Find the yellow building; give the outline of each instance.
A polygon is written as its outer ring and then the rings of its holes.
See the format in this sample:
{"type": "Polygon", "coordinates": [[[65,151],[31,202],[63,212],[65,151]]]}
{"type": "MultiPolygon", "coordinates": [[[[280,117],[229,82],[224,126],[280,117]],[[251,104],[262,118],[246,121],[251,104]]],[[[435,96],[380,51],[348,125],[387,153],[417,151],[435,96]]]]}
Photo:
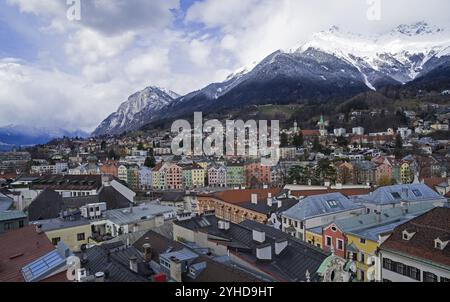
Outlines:
{"type": "Polygon", "coordinates": [[[59,219],[50,219],[52,220],[39,221],[42,230],[47,236],[53,245],[57,245],[59,241],[63,241],[72,252],[79,252],[82,245],[89,244],[89,239],[92,235],[92,229],[89,221],[85,220],[70,221],[66,221],[59,219]]]}
{"type": "Polygon", "coordinates": [[[357,270],[357,279],[362,282],[368,282],[372,281],[379,280],[378,272],[379,264],[377,253],[379,247],[379,243],[375,241],[367,239],[355,234],[347,234],[347,259],[352,259],[356,262],[357,270]]]}
{"type": "Polygon", "coordinates": [[[205,187],[205,183],[206,171],[203,167],[198,164],[197,165],[193,165],[193,167],[191,171],[192,173],[192,184],[193,186],[198,188],[205,187]]]}
{"type": "Polygon", "coordinates": [[[405,162],[405,163],[402,164],[400,168],[400,180],[402,184],[410,184],[412,181],[411,168],[409,164],[405,162]]]}
{"type": "Polygon", "coordinates": [[[309,229],[305,231],[305,241],[309,243],[310,244],[322,249],[323,247],[323,242],[322,227],[318,227],[318,228],[309,229]]]}

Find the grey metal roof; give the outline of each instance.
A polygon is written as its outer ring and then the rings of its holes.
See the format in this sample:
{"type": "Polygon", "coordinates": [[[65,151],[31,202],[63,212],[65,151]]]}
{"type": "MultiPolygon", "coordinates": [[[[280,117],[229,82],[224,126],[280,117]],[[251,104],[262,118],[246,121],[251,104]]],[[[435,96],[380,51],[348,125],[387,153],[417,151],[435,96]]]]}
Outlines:
{"type": "Polygon", "coordinates": [[[397,226],[410,220],[434,208],[432,204],[415,204],[408,206],[407,211],[399,207],[381,211],[380,216],[374,213],[335,221],[334,224],[342,231],[346,233],[355,234],[363,238],[378,242],[378,235],[394,230],[393,229],[397,226]]]}
{"type": "Polygon", "coordinates": [[[166,253],[160,254],[160,257],[167,259],[172,259],[170,258],[174,257],[180,261],[185,261],[189,260],[196,259],[199,255],[193,252],[188,249],[184,248],[184,249],[177,251],[166,253]]]}
{"type": "Polygon", "coordinates": [[[305,198],[288,210],[282,213],[283,216],[293,219],[298,220],[303,220],[324,215],[346,211],[360,209],[364,207],[356,203],[352,200],[340,193],[332,193],[330,194],[318,195],[305,198]]]}
{"type": "Polygon", "coordinates": [[[1,212],[0,213],[0,221],[7,221],[11,220],[27,218],[27,216],[24,212],[20,211],[3,211],[1,212]]]}
{"type": "Polygon", "coordinates": [[[311,272],[311,281],[319,278],[315,273],[323,261],[327,258],[328,254],[317,248],[290,236],[283,232],[272,227],[248,220],[238,224],[230,224],[230,229],[225,231],[218,228],[218,219],[214,216],[207,216],[205,217],[198,217],[185,221],[178,221],[174,223],[192,230],[206,232],[210,240],[217,240],[220,244],[225,245],[240,258],[260,270],[267,272],[276,280],[297,282],[306,280],[306,271],[311,272]],[[254,242],[252,233],[254,229],[260,229],[265,232],[266,236],[265,244],[270,244],[272,248],[273,261],[258,261],[256,254],[256,248],[262,244],[254,242]],[[279,255],[275,255],[274,248],[275,242],[280,239],[286,239],[288,242],[288,247],[279,255]],[[202,221],[207,220],[207,224],[202,221]]]}
{"type": "Polygon", "coordinates": [[[379,188],[372,193],[368,195],[359,196],[356,200],[365,203],[369,203],[378,205],[393,204],[397,204],[403,202],[446,202],[447,200],[429,187],[424,184],[407,184],[403,185],[398,185],[383,187],[379,188]]]}
{"type": "Polygon", "coordinates": [[[147,204],[136,207],[133,207],[131,213],[129,208],[110,210],[105,212],[105,217],[114,223],[118,225],[124,225],[134,223],[146,219],[151,219],[159,215],[174,212],[173,208],[152,203],[147,204]]]}
{"type": "Polygon", "coordinates": [[[71,221],[72,220],[66,220],[59,218],[55,218],[57,219],[42,220],[34,223],[41,225],[44,232],[61,229],[65,229],[70,228],[77,227],[85,225],[90,225],[91,221],[90,221],[86,219],[79,219],[71,221]]]}
{"type": "Polygon", "coordinates": [[[13,203],[13,200],[11,198],[4,196],[3,197],[0,193],[0,211],[5,211],[10,209],[13,203]]]}

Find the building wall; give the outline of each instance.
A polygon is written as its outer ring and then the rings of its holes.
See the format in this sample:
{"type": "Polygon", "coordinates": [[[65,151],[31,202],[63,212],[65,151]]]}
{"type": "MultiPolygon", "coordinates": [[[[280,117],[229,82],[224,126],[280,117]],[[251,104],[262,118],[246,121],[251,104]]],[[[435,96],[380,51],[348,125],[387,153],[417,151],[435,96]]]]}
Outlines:
{"type": "Polygon", "coordinates": [[[340,257],[345,259],[346,257],[346,242],[347,240],[345,234],[340,230],[333,224],[323,229],[323,247],[324,251],[330,252],[333,247],[333,249],[335,254],[340,257]],[[331,246],[327,245],[327,238],[331,238],[331,246]],[[338,241],[342,241],[342,246],[340,249],[338,246],[338,241]]]}
{"type": "Polygon", "coordinates": [[[90,224],[86,225],[79,226],[77,227],[69,228],[54,230],[46,232],[47,236],[52,243],[54,239],[59,238],[68,246],[71,251],[75,252],[79,252],[83,244],[89,244],[89,239],[92,235],[92,232],[90,224]],[[84,234],[84,240],[78,240],[78,234],[84,234]]]}
{"type": "Polygon", "coordinates": [[[215,198],[211,197],[198,197],[198,204],[200,213],[204,213],[204,211],[211,210],[215,210],[216,217],[238,224],[245,220],[252,220],[263,224],[267,223],[268,219],[267,215],[246,209],[237,205],[230,204],[215,198]]]}
{"type": "Polygon", "coordinates": [[[27,225],[28,225],[28,218],[20,218],[22,219],[17,219],[5,221],[0,221],[0,234],[5,232],[21,228],[27,225]]]}
{"type": "Polygon", "coordinates": [[[436,265],[429,264],[406,256],[389,251],[381,250],[380,257],[380,262],[382,267],[381,272],[381,280],[386,279],[393,282],[423,282],[423,271],[430,272],[438,276],[438,278],[443,277],[450,279],[450,267],[439,267],[436,265]],[[420,276],[420,280],[415,280],[411,278],[386,269],[383,266],[383,260],[386,258],[391,259],[391,260],[402,263],[409,266],[417,268],[421,271],[420,276]]]}
{"type": "Polygon", "coordinates": [[[319,234],[314,233],[310,231],[306,230],[305,235],[305,241],[312,245],[313,245],[319,248],[323,249],[323,236],[319,234]]]}
{"type": "MultiPolygon", "coordinates": [[[[379,269],[379,261],[378,257],[376,253],[379,247],[378,242],[373,241],[369,240],[361,241],[365,238],[362,238],[356,235],[351,234],[347,234],[347,244],[349,245],[354,244],[361,253],[356,257],[357,269],[360,270],[364,275],[363,281],[368,282],[368,270],[373,265],[368,265],[369,258],[375,259],[375,274],[379,269]],[[365,255],[363,258],[361,254],[365,255]]],[[[352,259],[353,254],[349,256],[350,252],[347,252],[347,259],[352,259]]],[[[375,280],[380,280],[380,276],[376,274],[374,275],[375,280]]]]}

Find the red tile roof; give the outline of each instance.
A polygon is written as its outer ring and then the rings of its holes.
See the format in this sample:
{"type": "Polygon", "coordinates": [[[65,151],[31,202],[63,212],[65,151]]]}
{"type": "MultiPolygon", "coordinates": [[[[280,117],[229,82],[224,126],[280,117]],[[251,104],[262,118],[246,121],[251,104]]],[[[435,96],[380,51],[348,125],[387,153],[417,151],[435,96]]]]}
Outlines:
{"type": "Polygon", "coordinates": [[[362,188],[364,189],[333,189],[315,190],[311,190],[291,191],[291,195],[298,197],[306,197],[325,194],[334,193],[340,193],[346,196],[365,195],[369,194],[371,191],[371,189],[366,189],[362,188]]]}
{"type": "Polygon", "coordinates": [[[35,226],[26,226],[28,227],[7,232],[0,235],[0,282],[24,282],[24,279],[21,273],[21,269],[28,264],[54,250],[55,248],[45,234],[45,233],[38,234],[35,229],[35,226]]]}
{"type": "Polygon", "coordinates": [[[321,134],[319,130],[302,130],[302,135],[306,137],[311,136],[320,136],[321,134]]]}
{"type": "Polygon", "coordinates": [[[233,204],[242,204],[251,202],[251,198],[252,194],[258,194],[258,201],[265,200],[268,198],[268,194],[272,192],[272,197],[277,195],[283,190],[280,188],[273,188],[271,189],[259,189],[237,190],[230,190],[217,193],[209,195],[204,195],[202,196],[214,197],[228,203],[233,204]]]}
{"type": "Polygon", "coordinates": [[[450,244],[443,250],[439,250],[435,248],[435,239],[439,238],[443,241],[450,238],[450,208],[435,208],[427,213],[416,218],[396,228],[391,236],[386,242],[382,244],[381,248],[396,251],[417,258],[429,260],[444,265],[450,266],[450,244]],[[402,239],[402,235],[404,230],[412,230],[417,233],[408,241],[402,239]]]}

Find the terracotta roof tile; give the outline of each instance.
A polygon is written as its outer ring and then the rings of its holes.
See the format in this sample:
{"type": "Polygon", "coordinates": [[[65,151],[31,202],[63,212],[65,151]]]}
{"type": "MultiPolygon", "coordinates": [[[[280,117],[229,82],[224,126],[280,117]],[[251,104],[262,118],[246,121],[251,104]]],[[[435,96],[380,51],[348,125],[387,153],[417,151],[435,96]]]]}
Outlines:
{"type": "Polygon", "coordinates": [[[391,236],[380,248],[392,250],[417,258],[430,260],[437,263],[450,266],[450,244],[442,251],[435,248],[435,239],[440,238],[448,238],[450,235],[450,208],[435,208],[427,213],[412,220],[396,228],[391,236]],[[417,232],[409,241],[403,240],[402,236],[404,230],[411,230],[411,229],[417,232]]]}
{"type": "Polygon", "coordinates": [[[272,197],[277,195],[283,190],[280,188],[274,188],[272,189],[260,189],[238,190],[230,190],[217,193],[205,196],[214,197],[228,203],[233,204],[242,204],[251,202],[251,198],[252,194],[257,194],[259,201],[263,200],[267,200],[269,193],[272,193],[272,197]]]}
{"type": "Polygon", "coordinates": [[[21,273],[21,269],[28,264],[54,250],[55,248],[45,234],[45,233],[38,234],[35,229],[35,226],[28,226],[24,228],[11,231],[0,235],[0,282],[24,282],[24,279],[21,273]]]}

